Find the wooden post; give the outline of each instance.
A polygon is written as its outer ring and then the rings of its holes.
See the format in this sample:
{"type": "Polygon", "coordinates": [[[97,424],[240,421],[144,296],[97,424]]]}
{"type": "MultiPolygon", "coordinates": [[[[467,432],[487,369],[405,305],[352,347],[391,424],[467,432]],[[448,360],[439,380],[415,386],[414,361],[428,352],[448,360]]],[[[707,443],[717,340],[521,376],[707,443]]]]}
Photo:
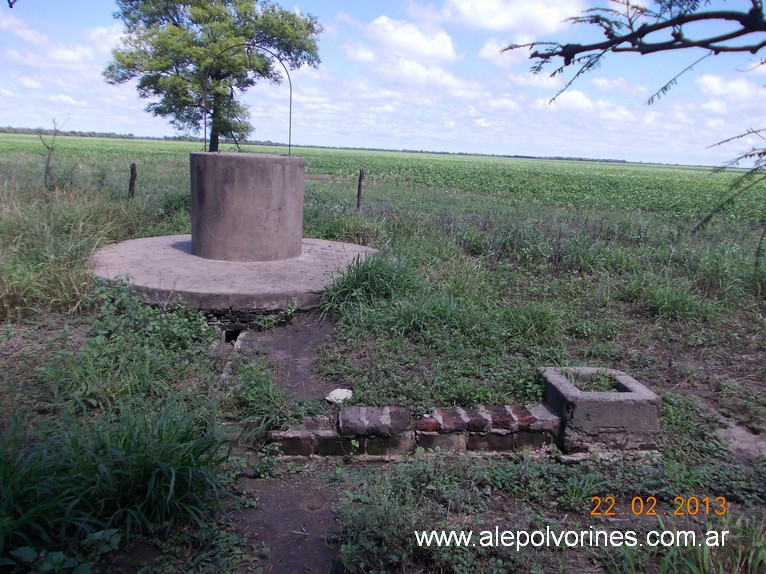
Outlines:
{"type": "Polygon", "coordinates": [[[362,187],[365,176],[365,170],[360,168],[359,173],[357,195],[357,201],[356,208],[357,214],[361,212],[362,187]]]}
{"type": "Polygon", "coordinates": [[[130,177],[128,195],[129,198],[135,198],[135,185],[137,177],[137,168],[135,163],[130,163],[130,177]]]}

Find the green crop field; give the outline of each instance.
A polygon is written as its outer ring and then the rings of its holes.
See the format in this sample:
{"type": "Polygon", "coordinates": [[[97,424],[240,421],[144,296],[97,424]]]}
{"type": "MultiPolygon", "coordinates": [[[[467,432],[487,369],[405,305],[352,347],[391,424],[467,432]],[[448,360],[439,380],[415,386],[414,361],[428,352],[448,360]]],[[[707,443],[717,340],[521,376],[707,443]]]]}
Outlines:
{"type": "MultiPolygon", "coordinates": [[[[653,212],[665,217],[689,219],[700,218],[726,196],[728,186],[737,173],[712,174],[708,168],[617,163],[506,158],[501,157],[293,147],[292,154],[306,158],[306,173],[353,180],[360,169],[365,169],[368,183],[402,191],[412,187],[427,188],[445,195],[464,194],[481,197],[502,205],[554,206],[616,210],[637,210],[653,212]]],[[[118,188],[124,186],[117,178],[121,172],[124,180],[130,162],[136,162],[149,181],[174,178],[176,183],[164,182],[171,189],[182,189],[188,185],[184,171],[188,161],[185,153],[202,150],[200,144],[187,142],[75,137],[60,137],[56,152],[56,158],[74,172],[85,171],[85,177],[108,166],[110,183],[118,188]]],[[[13,156],[43,156],[46,150],[36,136],[0,134],[0,152],[8,163],[13,156]]],[[[722,215],[723,219],[753,223],[763,219],[764,190],[760,188],[742,197],[735,208],[722,215]]],[[[245,145],[242,149],[247,152],[285,154],[288,148],[245,145]]],[[[5,170],[13,164],[5,163],[5,170]]]]}
{"type": "MultiPolygon", "coordinates": [[[[350,571],[445,572],[608,572],[762,572],[766,559],[766,458],[758,448],[766,434],[766,271],[754,264],[766,206],[766,187],[761,182],[715,216],[703,233],[691,234],[695,223],[723,200],[740,172],[712,173],[706,168],[294,147],[292,153],[306,158],[304,236],[373,245],[381,253],[335,277],[321,298],[319,312],[333,324],[333,336],[320,349],[312,365],[317,376],[354,391],[353,404],[409,406],[419,413],[436,406],[540,401],[539,367],[549,365],[587,365],[623,369],[661,395],[661,449],[651,462],[621,456],[570,466],[559,463],[559,453],[482,460],[432,453],[380,468],[336,469],[327,483],[340,488],[341,559],[350,571]],[[626,504],[635,496],[653,496],[666,511],[676,496],[726,497],[730,515],[641,522],[636,528],[730,529],[734,542],[710,555],[698,549],[582,548],[572,552],[438,549],[414,547],[412,526],[476,529],[492,524],[589,528],[590,497],[607,493],[626,504]],[[361,211],[356,210],[357,173],[366,170],[361,211]]],[[[227,359],[209,347],[214,335],[196,311],[146,306],[125,288],[100,285],[89,274],[89,257],[100,245],[129,238],[190,232],[188,154],[201,146],[188,142],[74,137],[57,137],[45,186],[46,147],[36,136],[0,134],[0,558],[44,566],[49,552],[60,551],[80,564],[102,562],[125,534],[137,535],[178,558],[163,570],[185,569],[186,548],[200,549],[218,571],[236,571],[240,558],[258,563],[237,541],[232,523],[210,521],[227,513],[211,503],[232,487],[226,478],[235,473],[215,425],[255,419],[261,432],[328,409],[327,405],[291,399],[276,382],[280,367],[258,356],[238,358],[224,383],[220,375],[227,359]],[[138,169],[136,197],[127,198],[130,163],[138,169]],[[152,484],[147,493],[135,484],[152,484]]],[[[291,477],[268,450],[260,453],[258,472],[291,477]]],[[[246,145],[244,152],[285,154],[287,148],[246,145]]],[[[288,312],[262,326],[291,319],[288,312]]]]}

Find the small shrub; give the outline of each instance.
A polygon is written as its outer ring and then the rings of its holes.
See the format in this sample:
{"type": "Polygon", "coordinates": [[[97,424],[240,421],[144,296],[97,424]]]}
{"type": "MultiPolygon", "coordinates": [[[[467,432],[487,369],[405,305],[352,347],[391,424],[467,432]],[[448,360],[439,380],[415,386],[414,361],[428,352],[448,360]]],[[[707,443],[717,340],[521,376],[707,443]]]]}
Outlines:
{"type": "Polygon", "coordinates": [[[343,528],[342,536],[341,557],[345,567],[352,572],[374,572],[397,571],[403,568],[419,568],[429,572],[463,571],[455,570],[467,558],[473,563],[473,557],[457,548],[418,547],[414,535],[414,531],[449,528],[450,517],[466,517],[485,508],[485,500],[480,491],[483,482],[479,465],[470,459],[453,456],[423,456],[417,453],[414,459],[391,467],[388,472],[372,472],[354,475],[358,487],[346,491],[338,506],[338,518],[343,528]]]}
{"type": "Polygon", "coordinates": [[[138,395],[158,395],[167,391],[175,381],[180,381],[202,367],[200,351],[206,352],[209,344],[215,337],[215,332],[198,311],[182,307],[167,311],[153,308],[143,303],[129,285],[119,282],[114,284],[99,283],[93,300],[99,304],[100,314],[91,320],[92,337],[88,339],[77,355],[64,353],[38,370],[38,377],[44,382],[49,382],[70,396],[83,408],[138,395]]]}

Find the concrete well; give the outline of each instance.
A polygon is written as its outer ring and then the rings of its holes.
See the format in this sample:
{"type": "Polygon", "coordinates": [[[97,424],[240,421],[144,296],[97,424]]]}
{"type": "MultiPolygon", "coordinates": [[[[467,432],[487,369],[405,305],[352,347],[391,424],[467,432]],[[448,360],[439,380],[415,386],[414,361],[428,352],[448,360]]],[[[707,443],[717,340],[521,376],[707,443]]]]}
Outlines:
{"type": "Polygon", "coordinates": [[[621,371],[588,367],[569,367],[565,368],[547,368],[543,370],[544,388],[544,401],[549,408],[561,418],[560,446],[564,452],[578,452],[599,450],[604,448],[627,450],[655,450],[659,434],[659,396],[627,374],[621,371]],[[606,376],[613,381],[613,391],[584,391],[577,388],[567,377],[577,381],[588,381],[599,376],[606,376]]]}
{"type": "Polygon", "coordinates": [[[301,256],[305,162],[303,158],[247,153],[200,153],[190,153],[191,203],[191,251],[194,256],[215,260],[248,262],[284,260],[301,256]]]}

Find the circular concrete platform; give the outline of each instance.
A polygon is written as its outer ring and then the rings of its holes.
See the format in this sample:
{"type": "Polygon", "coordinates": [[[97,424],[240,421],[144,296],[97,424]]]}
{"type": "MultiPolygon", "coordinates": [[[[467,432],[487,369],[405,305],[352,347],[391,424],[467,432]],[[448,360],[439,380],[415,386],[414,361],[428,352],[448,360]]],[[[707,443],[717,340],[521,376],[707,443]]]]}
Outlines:
{"type": "Polygon", "coordinates": [[[191,235],[175,235],[124,241],[101,248],[93,255],[93,272],[99,277],[109,280],[127,277],[127,282],[143,292],[150,303],[171,304],[179,301],[190,307],[207,310],[230,309],[241,311],[266,311],[284,309],[295,299],[299,309],[313,308],[319,301],[318,293],[328,286],[333,276],[345,270],[356,257],[364,258],[377,250],[353,244],[314,239],[302,239],[302,253],[299,257],[277,261],[251,262],[236,262],[205,259],[191,254],[191,235]]]}

